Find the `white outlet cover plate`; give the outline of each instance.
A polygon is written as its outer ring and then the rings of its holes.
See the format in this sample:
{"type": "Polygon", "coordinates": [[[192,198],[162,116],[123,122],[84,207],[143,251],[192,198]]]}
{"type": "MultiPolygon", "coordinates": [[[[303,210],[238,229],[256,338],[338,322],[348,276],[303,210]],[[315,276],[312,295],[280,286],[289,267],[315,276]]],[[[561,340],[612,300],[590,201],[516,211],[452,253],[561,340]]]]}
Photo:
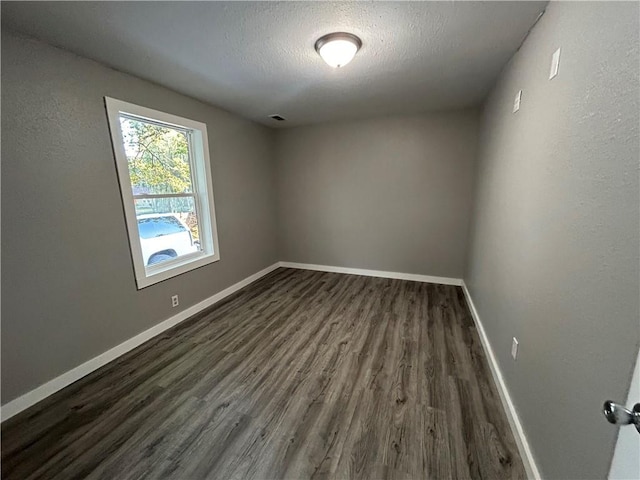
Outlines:
{"type": "Polygon", "coordinates": [[[520,108],[520,106],[522,95],[522,90],[519,90],[514,100],[513,109],[513,113],[517,112],[520,108]]]}
{"type": "Polygon", "coordinates": [[[552,57],[551,67],[549,76],[549,80],[557,76],[559,68],[559,62],[561,50],[559,47],[554,53],[552,57]]]}
{"type": "Polygon", "coordinates": [[[511,350],[511,356],[512,356],[515,361],[517,357],[519,343],[517,339],[514,336],[513,338],[511,350]]]}

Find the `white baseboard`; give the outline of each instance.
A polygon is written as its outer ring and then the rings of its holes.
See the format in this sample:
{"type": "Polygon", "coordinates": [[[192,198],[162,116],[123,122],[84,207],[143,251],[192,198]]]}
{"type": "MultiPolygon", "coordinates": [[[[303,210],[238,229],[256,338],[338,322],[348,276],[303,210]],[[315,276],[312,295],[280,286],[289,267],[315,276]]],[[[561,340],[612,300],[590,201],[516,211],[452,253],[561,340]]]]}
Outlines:
{"type": "Polygon", "coordinates": [[[511,398],[489,340],[467,287],[462,281],[462,287],[472,316],[480,337],[484,350],[486,354],[492,375],[498,389],[499,395],[504,408],[527,474],[528,478],[534,480],[540,480],[541,476],[536,464],[533,454],[525,434],[514,404],[511,398]]]}
{"type": "Polygon", "coordinates": [[[118,345],[19,397],[1,406],[1,417],[3,422],[22,411],[71,384],[147,341],[234,293],[278,268],[280,264],[276,263],[250,276],[214,295],[184,310],[118,345]]]}
{"type": "Polygon", "coordinates": [[[280,262],[280,267],[309,270],[338,273],[387,278],[406,280],[421,282],[460,286],[463,284],[462,279],[446,277],[431,276],[425,275],[384,271],[341,267],[289,262],[280,262]]]}

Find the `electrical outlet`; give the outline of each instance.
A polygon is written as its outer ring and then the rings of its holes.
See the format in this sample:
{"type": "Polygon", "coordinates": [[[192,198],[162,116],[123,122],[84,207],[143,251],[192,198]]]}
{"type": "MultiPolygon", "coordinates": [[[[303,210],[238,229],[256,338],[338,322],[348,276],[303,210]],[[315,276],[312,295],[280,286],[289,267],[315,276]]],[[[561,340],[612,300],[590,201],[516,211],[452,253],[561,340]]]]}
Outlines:
{"type": "Polygon", "coordinates": [[[172,303],[172,307],[177,307],[179,304],[179,299],[178,295],[173,295],[171,298],[172,303]]]}
{"type": "Polygon", "coordinates": [[[522,90],[519,90],[514,100],[513,109],[513,113],[517,112],[520,108],[522,94],[522,90]]]}
{"type": "Polygon", "coordinates": [[[559,62],[561,49],[559,47],[554,53],[552,57],[551,67],[550,71],[549,78],[550,79],[554,78],[558,73],[559,67],[559,62]]]}
{"type": "Polygon", "coordinates": [[[513,337],[511,349],[511,355],[515,361],[517,359],[518,349],[519,343],[516,337],[513,337]]]}

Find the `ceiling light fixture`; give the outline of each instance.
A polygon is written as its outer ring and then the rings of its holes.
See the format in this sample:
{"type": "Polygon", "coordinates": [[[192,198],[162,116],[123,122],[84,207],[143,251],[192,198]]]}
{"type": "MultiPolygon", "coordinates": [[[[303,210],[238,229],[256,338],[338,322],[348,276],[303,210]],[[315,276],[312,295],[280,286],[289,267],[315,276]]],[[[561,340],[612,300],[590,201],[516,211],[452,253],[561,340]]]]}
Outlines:
{"type": "Polygon", "coordinates": [[[362,45],[362,41],[356,36],[349,33],[338,32],[325,35],[318,39],[315,44],[315,48],[318,53],[329,66],[336,68],[341,67],[349,63],[353,58],[362,45]]]}

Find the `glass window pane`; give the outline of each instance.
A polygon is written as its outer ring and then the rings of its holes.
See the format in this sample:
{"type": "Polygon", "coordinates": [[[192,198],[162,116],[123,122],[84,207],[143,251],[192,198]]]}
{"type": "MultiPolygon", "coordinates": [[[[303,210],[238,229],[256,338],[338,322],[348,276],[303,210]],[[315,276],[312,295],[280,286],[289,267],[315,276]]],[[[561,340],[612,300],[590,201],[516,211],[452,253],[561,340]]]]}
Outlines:
{"type": "Polygon", "coordinates": [[[176,234],[186,230],[185,226],[179,221],[179,219],[171,215],[163,214],[163,215],[147,217],[142,217],[138,219],[138,225],[140,238],[144,239],[148,239],[166,235],[176,234]]]}
{"type": "Polygon", "coordinates": [[[189,143],[185,132],[166,126],[162,126],[127,117],[121,116],[120,121],[124,147],[128,165],[130,179],[134,195],[149,194],[192,193],[191,169],[189,153],[189,143]]]}
{"type": "Polygon", "coordinates": [[[136,199],[136,211],[140,243],[144,265],[148,266],[171,260],[181,256],[201,251],[195,202],[193,197],[171,197],[169,198],[136,199]]]}

